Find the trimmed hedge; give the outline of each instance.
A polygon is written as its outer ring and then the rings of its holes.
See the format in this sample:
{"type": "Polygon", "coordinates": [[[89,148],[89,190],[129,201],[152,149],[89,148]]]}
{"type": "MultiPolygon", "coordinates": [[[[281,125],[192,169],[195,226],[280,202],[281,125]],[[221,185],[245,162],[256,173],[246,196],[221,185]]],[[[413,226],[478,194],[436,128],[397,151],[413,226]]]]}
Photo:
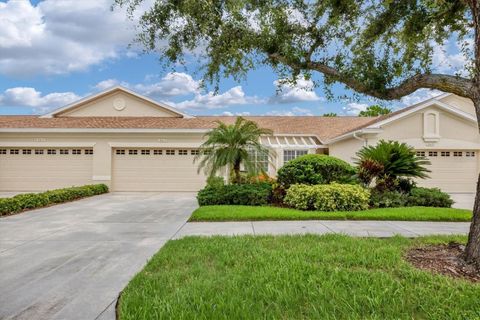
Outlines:
{"type": "Polygon", "coordinates": [[[286,163],[283,167],[278,170],[277,178],[277,182],[285,188],[289,188],[292,184],[307,184],[311,185],[322,184],[328,184],[332,182],[347,183],[352,181],[356,172],[354,167],[342,160],[331,156],[315,154],[310,154],[301,156],[286,163]]]}
{"type": "Polygon", "coordinates": [[[56,204],[71,201],[82,198],[96,195],[106,193],[108,192],[108,187],[104,184],[97,184],[95,185],[88,185],[77,187],[72,187],[48,191],[40,193],[32,193],[20,194],[10,198],[0,198],[0,216],[7,215],[23,211],[47,206],[51,204],[56,204]]]}
{"type": "Polygon", "coordinates": [[[407,199],[408,195],[404,193],[397,191],[379,191],[374,189],[371,193],[370,202],[370,206],[373,208],[386,208],[405,207],[407,204],[407,199]]]}
{"type": "Polygon", "coordinates": [[[454,201],[451,199],[450,195],[444,192],[437,188],[430,188],[416,187],[411,190],[409,195],[406,201],[408,206],[417,206],[440,207],[445,207],[449,208],[453,205],[454,201]]]}
{"type": "Polygon", "coordinates": [[[208,186],[198,192],[197,199],[200,206],[211,205],[239,205],[260,206],[269,204],[272,192],[272,187],[270,183],[262,182],[261,183],[243,184],[220,185],[208,186]]]}
{"type": "Polygon", "coordinates": [[[368,209],[369,205],[370,191],[358,185],[332,183],[328,185],[302,185],[298,184],[290,186],[284,199],[285,204],[297,209],[304,210],[333,211],[355,211],[368,209]]]}

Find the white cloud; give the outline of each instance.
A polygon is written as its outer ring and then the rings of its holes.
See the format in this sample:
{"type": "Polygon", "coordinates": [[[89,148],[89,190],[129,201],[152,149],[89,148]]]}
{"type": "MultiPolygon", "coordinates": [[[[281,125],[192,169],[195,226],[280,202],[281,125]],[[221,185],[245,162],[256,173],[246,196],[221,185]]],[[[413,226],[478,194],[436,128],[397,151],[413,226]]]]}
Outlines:
{"type": "Polygon", "coordinates": [[[291,108],[293,109],[287,110],[273,110],[266,113],[266,115],[273,116],[313,116],[313,114],[310,109],[295,107],[291,108]]]}
{"type": "Polygon", "coordinates": [[[270,102],[275,103],[288,103],[308,101],[315,101],[324,100],[318,96],[314,90],[314,84],[312,80],[308,80],[303,78],[299,78],[295,84],[290,83],[283,80],[277,80],[273,82],[277,89],[277,94],[270,99],[270,102]]]}
{"type": "Polygon", "coordinates": [[[217,94],[212,93],[214,92],[209,92],[205,94],[201,94],[199,93],[195,95],[194,99],[180,102],[179,103],[167,102],[178,109],[218,109],[227,107],[233,105],[240,105],[261,103],[264,101],[255,97],[246,96],[241,86],[237,86],[228,90],[223,93],[217,94]]]}
{"type": "Polygon", "coordinates": [[[358,115],[361,111],[365,111],[369,105],[364,103],[360,103],[352,102],[353,103],[348,103],[347,106],[346,106],[342,108],[345,114],[350,115],[358,115]]]}
{"type": "Polygon", "coordinates": [[[42,113],[64,105],[66,105],[79,99],[81,97],[72,92],[58,92],[42,95],[42,92],[30,87],[16,87],[5,90],[3,94],[0,94],[0,105],[18,107],[27,107],[31,108],[38,113],[42,113]]]}
{"type": "Polygon", "coordinates": [[[120,84],[120,83],[118,80],[114,79],[107,79],[97,83],[94,87],[94,88],[100,91],[102,91],[111,88],[120,84]]]}
{"type": "Polygon", "coordinates": [[[249,112],[236,112],[224,111],[222,114],[222,115],[227,116],[248,116],[252,114],[249,112]]]}
{"type": "Polygon", "coordinates": [[[442,92],[438,90],[422,89],[420,89],[409,95],[402,98],[401,101],[404,105],[408,106],[416,104],[423,101],[437,96],[441,94],[442,94],[442,92]]]}
{"type": "Polygon", "coordinates": [[[166,75],[158,82],[151,84],[138,84],[131,87],[136,91],[140,92],[146,95],[153,97],[164,97],[179,96],[198,93],[200,92],[200,82],[193,79],[191,75],[185,73],[179,72],[171,72],[166,75]]]}
{"type": "Polygon", "coordinates": [[[75,71],[84,70],[90,66],[100,63],[106,59],[115,58],[127,53],[127,45],[131,43],[135,34],[134,23],[128,20],[124,10],[117,9],[112,12],[110,8],[113,1],[106,0],[59,1],[55,0],[44,0],[35,5],[31,4],[28,0],[10,0],[5,3],[0,3],[0,73],[9,75],[22,76],[36,74],[61,74],[75,71]]]}
{"type": "MultiPolygon", "coordinates": [[[[457,73],[463,76],[468,76],[468,71],[467,71],[469,60],[464,52],[462,52],[462,43],[455,43],[453,46],[447,39],[441,44],[434,44],[433,47],[432,63],[434,70],[441,73],[445,73],[450,74],[457,73]]],[[[471,53],[473,46],[473,41],[474,40],[470,39],[465,40],[466,49],[471,53]]]]}

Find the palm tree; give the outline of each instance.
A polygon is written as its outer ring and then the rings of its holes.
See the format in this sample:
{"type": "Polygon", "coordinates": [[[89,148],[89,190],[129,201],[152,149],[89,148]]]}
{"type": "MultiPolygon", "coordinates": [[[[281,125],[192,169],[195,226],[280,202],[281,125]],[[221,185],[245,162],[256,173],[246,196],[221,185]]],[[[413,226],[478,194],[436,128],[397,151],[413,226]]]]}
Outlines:
{"type": "Polygon", "coordinates": [[[272,130],[260,128],[255,122],[239,117],[238,117],[233,125],[228,125],[220,121],[215,122],[219,125],[205,135],[206,141],[201,145],[200,154],[194,159],[200,161],[198,170],[204,169],[205,173],[209,176],[213,176],[220,170],[225,167],[232,168],[234,175],[233,183],[239,183],[241,179],[240,171],[242,163],[248,174],[255,175],[266,172],[259,163],[252,158],[252,153],[263,155],[267,154],[270,159],[269,149],[261,144],[260,139],[261,135],[267,135],[272,134],[272,130]]]}
{"type": "Polygon", "coordinates": [[[381,140],[376,146],[364,146],[357,154],[358,158],[356,162],[358,166],[358,176],[366,185],[370,185],[371,182],[375,180],[378,188],[380,182],[388,188],[394,187],[396,181],[400,178],[427,178],[429,170],[424,166],[431,164],[425,157],[417,156],[415,150],[406,144],[395,141],[387,141],[381,140]]]}

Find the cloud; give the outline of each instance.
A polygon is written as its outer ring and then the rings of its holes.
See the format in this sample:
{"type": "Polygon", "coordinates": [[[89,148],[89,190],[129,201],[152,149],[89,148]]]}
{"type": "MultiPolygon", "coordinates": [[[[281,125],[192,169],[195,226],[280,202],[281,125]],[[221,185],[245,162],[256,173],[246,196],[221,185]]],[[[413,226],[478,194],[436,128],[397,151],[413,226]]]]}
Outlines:
{"type": "Polygon", "coordinates": [[[0,94],[0,105],[3,106],[24,107],[28,107],[39,113],[43,113],[52,109],[69,104],[81,98],[81,97],[72,92],[58,92],[42,95],[42,92],[30,87],[16,87],[5,90],[3,94],[0,94]]]}
{"type": "Polygon", "coordinates": [[[270,102],[275,103],[289,103],[309,101],[319,101],[324,99],[319,97],[314,90],[314,84],[312,80],[308,80],[303,78],[299,78],[295,84],[290,83],[283,80],[276,80],[272,83],[277,87],[277,93],[275,96],[271,97],[270,102]]]}
{"type": "Polygon", "coordinates": [[[409,95],[402,98],[401,101],[405,106],[410,106],[437,96],[444,93],[438,90],[424,89],[420,89],[409,95]]]}
{"type": "Polygon", "coordinates": [[[452,74],[457,73],[462,76],[468,76],[468,65],[470,60],[467,53],[472,52],[473,46],[473,39],[466,39],[463,44],[459,43],[452,44],[450,41],[446,40],[441,44],[433,44],[432,64],[435,71],[442,73],[452,74]],[[462,46],[465,46],[466,52],[462,52],[462,46]]]}
{"type": "Polygon", "coordinates": [[[222,115],[227,116],[247,116],[251,115],[251,113],[246,111],[244,112],[235,112],[235,113],[228,111],[224,111],[222,114],[222,115]]]}
{"type": "MultiPolygon", "coordinates": [[[[234,87],[222,93],[216,94],[213,92],[204,93],[201,88],[201,81],[193,79],[191,75],[180,72],[172,72],[167,74],[156,82],[132,84],[114,79],[107,79],[96,84],[94,88],[98,90],[104,90],[117,85],[121,85],[141,94],[160,101],[163,101],[179,109],[219,109],[234,105],[240,105],[260,103],[264,103],[263,100],[253,96],[247,96],[244,92],[241,86],[234,87]],[[178,102],[171,101],[172,98],[185,97],[193,94],[193,98],[178,102]]],[[[155,76],[147,76],[147,82],[155,80],[155,76]]]]}
{"type": "Polygon", "coordinates": [[[261,99],[254,97],[246,96],[241,86],[237,86],[228,90],[223,93],[217,94],[210,92],[203,94],[197,93],[193,99],[184,101],[178,103],[172,102],[167,102],[175,107],[179,109],[219,109],[234,105],[256,104],[263,103],[261,99]]]}
{"type": "Polygon", "coordinates": [[[107,0],[60,1],[54,0],[44,0],[35,5],[26,0],[10,0],[4,3],[0,3],[0,65],[0,73],[8,75],[21,76],[40,74],[62,74],[86,69],[92,65],[98,64],[107,59],[115,58],[128,53],[127,46],[133,40],[135,33],[134,22],[128,20],[124,10],[118,9],[112,12],[110,8],[112,2],[107,0]]]}
{"type": "Polygon", "coordinates": [[[313,114],[310,109],[295,107],[291,108],[293,109],[287,110],[273,110],[266,113],[265,115],[272,116],[313,116],[313,114]]]}
{"type": "Polygon", "coordinates": [[[353,103],[348,103],[347,106],[346,106],[342,108],[345,114],[350,115],[358,115],[361,111],[365,111],[369,105],[364,103],[360,103],[352,102],[353,103]]]}

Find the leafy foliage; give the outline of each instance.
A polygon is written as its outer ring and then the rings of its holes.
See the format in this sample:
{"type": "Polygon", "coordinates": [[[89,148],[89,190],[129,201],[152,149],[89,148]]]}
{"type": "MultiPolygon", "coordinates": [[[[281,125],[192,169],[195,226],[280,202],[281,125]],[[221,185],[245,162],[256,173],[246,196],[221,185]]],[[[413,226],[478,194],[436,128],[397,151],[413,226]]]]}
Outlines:
{"type": "Polygon", "coordinates": [[[237,184],[218,186],[208,186],[198,192],[197,197],[200,206],[211,205],[246,205],[257,206],[269,204],[271,198],[272,188],[271,184],[266,182],[260,182],[262,183],[242,184],[237,184]]]}
{"type": "Polygon", "coordinates": [[[336,113],[330,112],[332,113],[325,113],[321,116],[326,117],[336,117],[338,116],[337,113],[336,113]]]}
{"type": "Polygon", "coordinates": [[[358,158],[356,162],[358,166],[358,175],[361,181],[367,186],[374,182],[377,190],[393,190],[397,188],[399,178],[427,178],[429,170],[425,166],[431,163],[424,157],[417,156],[415,150],[406,144],[395,141],[387,141],[381,140],[376,146],[366,146],[356,153],[358,158]]]}
{"type": "Polygon", "coordinates": [[[407,202],[407,194],[396,190],[390,191],[386,190],[380,191],[376,190],[372,190],[370,200],[370,206],[373,208],[389,208],[404,207],[407,202]]]}
{"type": "Polygon", "coordinates": [[[288,162],[281,168],[277,171],[277,180],[279,184],[286,188],[293,184],[327,184],[333,182],[338,182],[342,183],[351,181],[355,173],[354,167],[342,160],[331,156],[315,154],[308,154],[294,159],[288,162]]]}
{"type": "Polygon", "coordinates": [[[354,211],[367,209],[370,196],[370,192],[358,185],[332,183],[328,185],[303,185],[299,184],[293,185],[288,189],[284,201],[288,205],[294,208],[304,210],[335,211],[354,211]]]}
{"type": "Polygon", "coordinates": [[[408,197],[407,201],[407,205],[412,206],[417,206],[440,207],[445,207],[449,208],[453,205],[454,201],[451,199],[450,195],[444,192],[437,188],[428,188],[418,187],[412,189],[408,197]]]}
{"type": "Polygon", "coordinates": [[[10,198],[0,198],[0,216],[7,215],[30,209],[33,209],[47,206],[47,205],[60,203],[109,192],[108,191],[108,187],[104,184],[99,184],[95,185],[87,185],[79,187],[73,187],[48,191],[40,193],[34,193],[20,194],[10,198]]]}
{"type": "Polygon", "coordinates": [[[260,136],[271,134],[271,130],[259,128],[255,122],[238,117],[233,125],[228,125],[218,120],[217,127],[205,134],[206,141],[202,145],[200,149],[200,153],[195,159],[199,164],[199,171],[203,168],[209,176],[214,176],[220,170],[228,166],[234,173],[234,182],[241,183],[241,177],[240,170],[242,164],[249,175],[256,175],[260,173],[265,173],[260,164],[252,159],[251,153],[266,154],[270,159],[269,149],[263,146],[260,141],[260,136]]]}
{"type": "Polygon", "coordinates": [[[391,113],[391,109],[377,105],[370,105],[372,106],[368,106],[366,110],[360,112],[359,115],[359,116],[364,117],[372,117],[384,115],[389,114],[391,113]]]}

